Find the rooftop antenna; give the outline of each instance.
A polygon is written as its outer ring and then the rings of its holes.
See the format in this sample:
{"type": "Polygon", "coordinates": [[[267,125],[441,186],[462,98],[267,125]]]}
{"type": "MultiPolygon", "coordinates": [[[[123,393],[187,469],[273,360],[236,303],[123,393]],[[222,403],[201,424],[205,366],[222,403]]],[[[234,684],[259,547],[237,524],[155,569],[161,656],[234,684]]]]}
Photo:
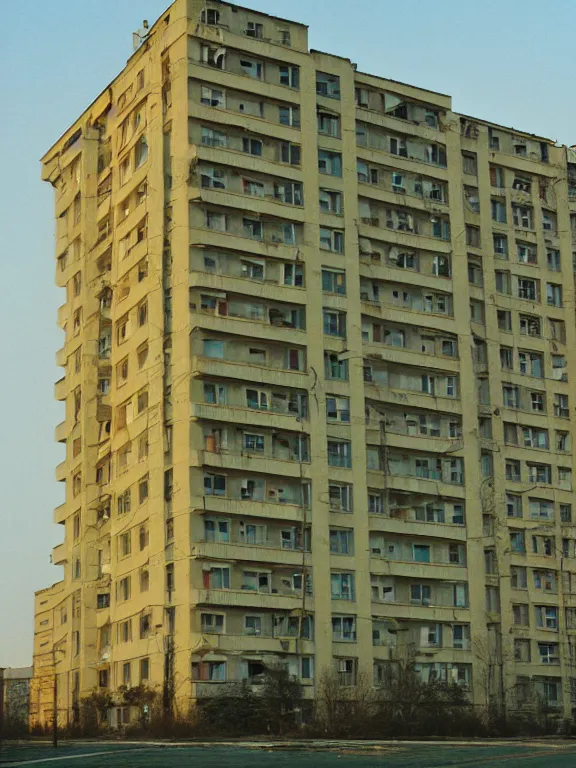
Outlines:
{"type": "Polygon", "coordinates": [[[137,51],[147,38],[149,33],[149,25],[148,20],[143,20],[143,26],[138,31],[134,32],[132,36],[133,40],[133,50],[137,51]]]}

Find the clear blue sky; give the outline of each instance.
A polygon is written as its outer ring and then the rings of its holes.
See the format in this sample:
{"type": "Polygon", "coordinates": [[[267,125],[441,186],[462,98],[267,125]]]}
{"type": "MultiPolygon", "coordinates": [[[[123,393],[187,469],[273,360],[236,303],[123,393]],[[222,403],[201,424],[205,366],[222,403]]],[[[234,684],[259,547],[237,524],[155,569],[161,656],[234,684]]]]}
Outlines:
{"type": "MultiPolygon", "coordinates": [[[[5,0],[2,4],[3,34],[0,49],[1,147],[0,224],[2,279],[0,369],[3,438],[0,444],[0,658],[0,667],[31,664],[33,591],[58,580],[61,570],[49,564],[50,548],[61,540],[63,530],[52,524],[52,510],[63,500],[63,492],[54,479],[54,466],[63,459],[63,447],[53,443],[53,428],[63,417],[63,406],[53,400],[53,383],[62,373],[54,364],[54,353],[62,344],[62,334],[55,324],[57,306],[64,301],[64,291],[54,287],[53,196],[49,185],[41,183],[39,158],[123,66],[131,51],[131,34],[145,17],[153,22],[169,4],[163,0],[5,0]]],[[[573,87],[576,4],[571,0],[404,0],[395,3],[390,0],[245,0],[244,5],[310,25],[310,47],[348,57],[362,70],[452,95],[455,110],[566,142],[576,144],[576,102],[573,87]]]]}

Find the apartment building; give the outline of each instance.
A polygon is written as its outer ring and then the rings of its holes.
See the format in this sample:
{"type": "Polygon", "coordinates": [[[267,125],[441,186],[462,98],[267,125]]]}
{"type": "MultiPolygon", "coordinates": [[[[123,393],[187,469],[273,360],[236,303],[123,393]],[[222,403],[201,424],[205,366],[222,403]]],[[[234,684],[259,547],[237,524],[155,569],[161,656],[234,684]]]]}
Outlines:
{"type": "MultiPolygon", "coordinates": [[[[56,189],[56,283],[67,292],[57,317],[66,339],[56,358],[65,375],[55,385],[66,416],[55,432],[67,454],[55,473],[66,489],[66,500],[53,514],[65,540],[52,554],[64,580],[36,596],[35,680],[59,676],[59,719],[73,719],[79,699],[91,691],[146,684],[182,705],[213,695],[226,682],[245,680],[256,686],[269,666],[285,665],[312,699],[321,676],[331,670],[346,687],[363,675],[384,687],[396,664],[412,659],[422,678],[455,681],[480,705],[495,697],[513,710],[542,699],[561,714],[572,712],[574,681],[576,533],[572,518],[573,421],[569,388],[576,375],[572,249],[576,222],[576,157],[571,150],[531,134],[453,113],[450,97],[359,71],[350,60],[308,49],[306,26],[214,0],[176,0],[156,23],[124,69],[43,157],[43,177],[56,189]]],[[[111,724],[129,721],[128,707],[111,712],[111,724]]]]}

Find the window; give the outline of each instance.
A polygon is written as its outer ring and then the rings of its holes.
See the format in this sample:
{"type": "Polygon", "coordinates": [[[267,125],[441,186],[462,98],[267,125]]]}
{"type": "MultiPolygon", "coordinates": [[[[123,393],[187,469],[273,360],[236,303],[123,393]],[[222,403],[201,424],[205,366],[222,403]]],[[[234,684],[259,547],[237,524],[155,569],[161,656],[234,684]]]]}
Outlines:
{"type": "Polygon", "coordinates": [[[97,595],[97,609],[104,609],[110,606],[110,593],[101,593],[97,595]]]}
{"type": "Polygon", "coordinates": [[[561,307],[563,303],[562,300],[562,286],[550,283],[546,283],[546,288],[547,304],[550,306],[561,307]]]}
{"type": "Polygon", "coordinates": [[[119,556],[121,557],[128,556],[131,552],[131,532],[129,531],[124,533],[119,536],[119,556]]]}
{"type": "Polygon", "coordinates": [[[203,126],[201,130],[201,141],[203,145],[215,147],[225,147],[227,143],[227,139],[226,134],[214,129],[203,126]]]}
{"type": "Polygon", "coordinates": [[[246,26],[245,35],[254,38],[259,39],[263,39],[263,24],[251,21],[248,21],[246,26]]]}
{"type": "Polygon", "coordinates": [[[521,228],[529,229],[533,229],[533,210],[534,209],[522,206],[512,205],[513,217],[514,226],[521,228]]]}
{"type": "Polygon", "coordinates": [[[119,515],[125,514],[129,512],[131,508],[131,494],[130,489],[128,489],[118,496],[117,501],[117,510],[119,515]]]}
{"type": "Polygon", "coordinates": [[[525,566],[511,566],[510,569],[511,587],[517,589],[527,589],[527,570],[525,566]]]}
{"type": "Polygon", "coordinates": [[[318,168],[320,173],[340,177],[342,176],[342,156],[340,153],[319,149],[318,152],[318,168]]]}
{"type": "Polygon", "coordinates": [[[509,534],[510,536],[510,541],[511,551],[514,553],[525,554],[526,550],[525,537],[524,531],[516,531],[510,530],[509,534]]]}
{"type": "Polygon", "coordinates": [[[225,108],[225,99],[223,91],[203,86],[201,88],[201,103],[205,105],[225,108]]]}
{"type": "Polygon", "coordinates": [[[501,235],[493,234],[493,246],[495,254],[499,257],[507,259],[508,255],[508,240],[505,235],[501,235]]]}
{"type": "Polygon", "coordinates": [[[147,592],[149,589],[149,571],[145,569],[140,572],[140,592],[147,592]]]}
{"type": "Polygon", "coordinates": [[[539,642],[538,645],[539,660],[541,664],[560,665],[559,648],[558,644],[544,643],[539,642]]]}
{"type": "Polygon", "coordinates": [[[351,468],[351,443],[347,441],[340,441],[328,440],[327,448],[328,452],[328,462],[329,466],[351,468]]]}
{"type": "Polygon", "coordinates": [[[523,351],[519,351],[518,355],[519,357],[519,370],[522,375],[528,375],[540,378],[543,378],[543,354],[523,351]]]}
{"type": "Polygon", "coordinates": [[[346,423],[350,423],[350,402],[348,397],[326,396],[326,415],[328,420],[334,420],[346,423]]]}
{"type": "Polygon", "coordinates": [[[215,9],[206,8],[202,10],[201,15],[201,22],[208,25],[218,25],[220,22],[220,12],[215,9]]]}
{"type": "Polygon", "coordinates": [[[333,270],[325,268],[322,268],[322,290],[327,293],[332,293],[340,295],[346,295],[346,274],[344,270],[333,270]]]}
{"type": "Polygon", "coordinates": [[[279,106],[279,124],[291,126],[296,128],[300,127],[300,112],[299,107],[285,106],[279,106]]]}
{"type": "Polygon", "coordinates": [[[536,246],[527,243],[517,242],[517,252],[518,262],[526,264],[537,264],[537,255],[536,246]]]}
{"type": "Polygon", "coordinates": [[[212,404],[222,405],[226,405],[226,386],[212,383],[204,383],[203,387],[204,397],[204,402],[212,404]]]}
{"type": "Polygon", "coordinates": [[[330,552],[336,554],[350,555],[353,554],[353,529],[330,529],[329,534],[329,542],[330,552]]]}
{"type": "Polygon", "coordinates": [[[283,284],[295,287],[303,287],[304,283],[304,267],[300,264],[283,264],[283,284]]]}
{"type": "Polygon", "coordinates": [[[500,362],[502,370],[513,370],[513,349],[508,347],[500,346],[500,362]]]}
{"type": "Polygon", "coordinates": [[[281,65],[279,68],[279,80],[280,84],[297,89],[299,88],[299,68],[294,66],[281,65]]]}
{"type": "Polygon", "coordinates": [[[350,485],[329,482],[329,505],[331,511],[352,512],[352,486],[350,485]]]}
{"type": "Polygon", "coordinates": [[[280,142],[280,162],[293,165],[300,165],[300,146],[289,142],[280,142]]]}
{"type": "Polygon", "coordinates": [[[325,373],[326,378],[334,380],[347,381],[348,379],[348,361],[345,359],[340,361],[338,354],[330,353],[324,353],[325,373]]]}
{"type": "Polygon", "coordinates": [[[551,271],[561,271],[560,255],[560,251],[555,249],[547,249],[546,256],[547,264],[547,268],[551,271]]]}
{"type": "Polygon", "coordinates": [[[227,520],[204,519],[204,525],[205,537],[206,541],[215,541],[228,543],[230,540],[230,522],[227,520]]]}
{"type": "Polygon", "coordinates": [[[224,341],[213,340],[207,339],[203,339],[203,356],[210,358],[215,358],[224,359],[224,341]]]}
{"type": "Polygon", "coordinates": [[[338,253],[344,253],[344,233],[340,230],[334,230],[320,226],[320,248],[326,250],[338,253]]]}
{"type": "Polygon", "coordinates": [[[195,681],[220,682],[226,682],[226,661],[210,661],[206,662],[192,661],[192,680],[195,681]]]}
{"type": "Polygon", "coordinates": [[[262,633],[262,619],[260,616],[248,615],[244,617],[244,634],[251,636],[260,636],[262,633]]]}
{"type": "Polygon", "coordinates": [[[518,298],[533,301],[538,301],[538,285],[535,280],[523,278],[518,278],[518,298]]]}
{"type": "Polygon", "coordinates": [[[219,634],[224,632],[224,615],[208,613],[201,613],[201,631],[204,633],[219,634]]]}
{"type": "Polygon", "coordinates": [[[346,314],[347,313],[323,309],[323,327],[325,335],[337,336],[342,338],[346,338],[346,314]]]}
{"type": "Polygon", "coordinates": [[[262,62],[248,59],[244,58],[239,60],[240,67],[243,73],[255,79],[262,79],[263,67],[262,62]]]}
{"type": "Polygon", "coordinates": [[[356,639],[356,616],[332,616],[332,640],[341,642],[344,641],[354,642],[356,639]]]}
{"type": "Polygon", "coordinates": [[[224,189],[226,186],[226,176],[223,169],[215,168],[203,167],[201,173],[201,186],[204,188],[209,188],[224,189]]]}
{"type": "Polygon", "coordinates": [[[242,148],[244,152],[256,156],[262,156],[262,151],[263,143],[261,140],[245,137],[242,140],[242,148]]]}
{"type": "Polygon", "coordinates": [[[206,473],[204,476],[204,491],[205,495],[209,495],[224,496],[226,493],[226,475],[218,475],[206,473]]]}
{"type": "Polygon", "coordinates": [[[564,503],[559,505],[560,517],[561,522],[570,523],[572,522],[572,513],[571,504],[564,503]]]}
{"type": "Polygon", "coordinates": [[[462,159],[463,171],[464,173],[476,176],[477,174],[477,159],[475,154],[471,153],[466,153],[462,152],[462,159]]]}
{"type": "Polygon", "coordinates": [[[319,134],[327,135],[335,137],[340,137],[340,120],[339,116],[331,113],[318,110],[317,113],[317,129],[319,134]]]}
{"type": "Polygon", "coordinates": [[[500,223],[504,223],[507,221],[506,210],[506,204],[497,200],[491,199],[491,212],[492,220],[500,223]]]}
{"type": "Polygon", "coordinates": [[[264,436],[259,434],[244,433],[243,438],[243,449],[250,452],[260,453],[264,453],[265,445],[264,436]]]}
{"type": "Polygon", "coordinates": [[[495,283],[496,291],[503,294],[509,295],[511,292],[511,283],[510,272],[499,270],[495,270],[495,283]]]}
{"type": "Polygon", "coordinates": [[[554,606],[535,606],[535,610],[536,626],[542,628],[556,630],[558,629],[558,608],[554,606]]]}
{"type": "Polygon", "coordinates": [[[528,335],[534,337],[541,337],[541,320],[538,316],[524,315],[520,314],[519,317],[519,321],[520,333],[523,335],[528,335]]]}
{"type": "Polygon", "coordinates": [[[505,464],[505,471],[506,479],[510,481],[516,482],[520,482],[521,478],[520,469],[520,461],[513,459],[506,459],[505,464]]]}
{"type": "Polygon", "coordinates": [[[412,604],[431,605],[431,588],[429,585],[417,584],[410,584],[410,601],[412,604]]]}
{"type": "Polygon", "coordinates": [[[139,481],[138,486],[139,500],[139,504],[142,504],[148,497],[149,492],[148,481],[148,475],[146,475],[139,481]]]}
{"type": "Polygon", "coordinates": [[[539,464],[527,462],[527,466],[529,478],[529,482],[543,484],[551,484],[552,480],[552,475],[551,466],[546,464],[539,464]]]}
{"type": "Polygon", "coordinates": [[[558,417],[569,418],[569,406],[568,395],[554,393],[554,415],[558,417]]]}
{"type": "Polygon", "coordinates": [[[529,626],[529,619],[528,604],[512,604],[512,612],[513,624],[523,626],[529,626]]]}
{"type": "Polygon", "coordinates": [[[320,210],[327,213],[341,214],[343,209],[342,204],[342,193],[325,189],[319,189],[319,202],[320,210]]]}
{"type": "Polygon", "coordinates": [[[148,157],[148,145],[147,140],[145,136],[141,136],[138,140],[135,146],[135,167],[136,169],[142,166],[148,157]]]}
{"type": "Polygon", "coordinates": [[[498,329],[502,331],[509,332],[512,330],[511,312],[507,310],[497,310],[497,315],[498,329]]]}
{"type": "Polygon", "coordinates": [[[332,599],[340,599],[354,601],[355,599],[355,590],[354,573],[331,572],[331,593],[332,599]]]}
{"type": "Polygon", "coordinates": [[[335,99],[340,99],[340,79],[338,76],[322,72],[316,72],[316,93],[320,95],[335,99]]]}

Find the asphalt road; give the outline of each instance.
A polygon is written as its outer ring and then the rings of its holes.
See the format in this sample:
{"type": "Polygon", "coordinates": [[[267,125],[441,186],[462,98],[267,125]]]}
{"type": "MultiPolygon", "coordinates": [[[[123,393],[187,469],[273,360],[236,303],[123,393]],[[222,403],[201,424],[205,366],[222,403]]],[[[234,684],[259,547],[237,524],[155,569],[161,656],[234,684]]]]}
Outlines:
{"type": "Polygon", "coordinates": [[[505,768],[576,768],[576,742],[547,742],[476,743],[472,744],[404,743],[351,743],[300,745],[295,749],[274,745],[252,744],[191,746],[187,744],[64,743],[55,751],[49,744],[4,744],[0,749],[0,767],[7,768],[19,766],[37,766],[41,768],[187,768],[194,766],[205,768],[288,768],[298,763],[299,768],[342,768],[408,768],[483,768],[502,763],[505,768]]]}

